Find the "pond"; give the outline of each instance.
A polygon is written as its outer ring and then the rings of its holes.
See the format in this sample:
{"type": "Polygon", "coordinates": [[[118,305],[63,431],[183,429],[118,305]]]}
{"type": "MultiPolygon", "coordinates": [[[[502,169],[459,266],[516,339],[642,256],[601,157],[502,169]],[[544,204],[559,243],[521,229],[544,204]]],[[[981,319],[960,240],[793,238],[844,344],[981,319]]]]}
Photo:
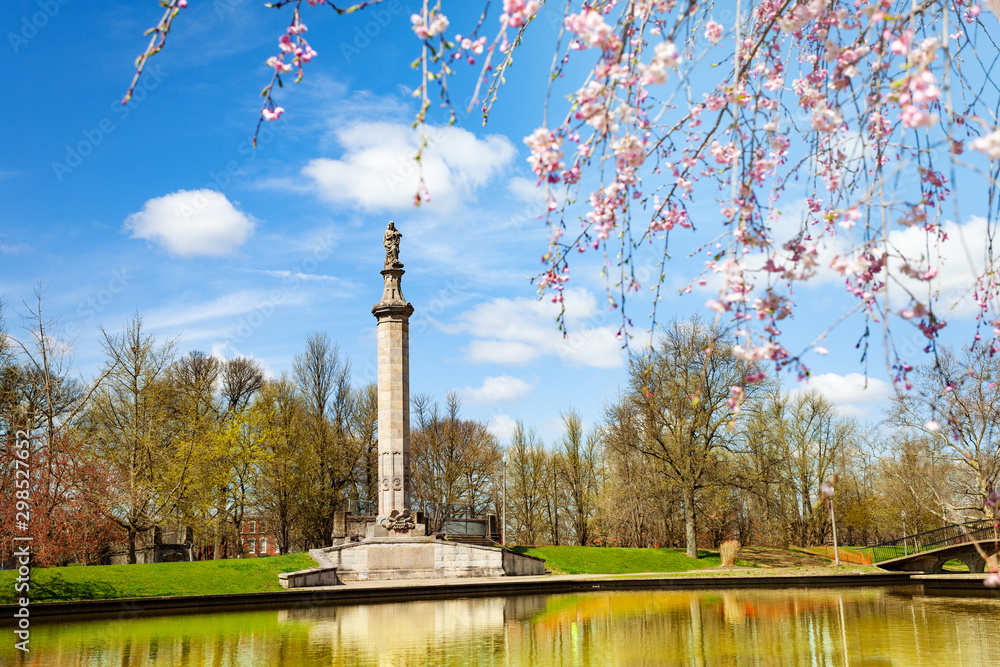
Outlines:
{"type": "Polygon", "coordinates": [[[609,665],[995,665],[1000,654],[1000,599],[993,597],[948,597],[923,595],[918,588],[845,589],[811,589],[606,592],[444,600],[149,617],[59,623],[35,621],[31,628],[31,653],[16,651],[9,636],[0,647],[0,664],[47,666],[196,666],[241,667],[277,665],[300,666],[507,665],[514,666],[609,665]]]}

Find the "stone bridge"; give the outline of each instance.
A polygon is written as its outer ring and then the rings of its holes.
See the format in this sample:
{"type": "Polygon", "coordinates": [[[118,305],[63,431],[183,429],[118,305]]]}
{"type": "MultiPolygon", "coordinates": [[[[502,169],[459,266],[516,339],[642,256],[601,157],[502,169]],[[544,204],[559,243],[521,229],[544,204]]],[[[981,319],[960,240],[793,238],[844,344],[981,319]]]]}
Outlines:
{"type": "Polygon", "coordinates": [[[983,552],[987,557],[1000,552],[1000,542],[991,539],[974,541],[948,545],[882,561],[877,563],[878,567],[886,570],[897,571],[921,571],[927,573],[942,573],[942,567],[949,560],[958,559],[967,565],[970,573],[981,573],[985,571],[985,561],[983,557],[983,552]]]}

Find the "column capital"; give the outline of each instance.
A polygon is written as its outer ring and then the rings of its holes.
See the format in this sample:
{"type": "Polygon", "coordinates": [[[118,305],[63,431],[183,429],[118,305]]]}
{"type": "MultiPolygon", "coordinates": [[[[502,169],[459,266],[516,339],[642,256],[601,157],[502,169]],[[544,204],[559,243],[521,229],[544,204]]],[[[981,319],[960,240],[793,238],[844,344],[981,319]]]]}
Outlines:
{"type": "Polygon", "coordinates": [[[379,319],[386,315],[400,315],[408,318],[413,312],[413,306],[403,298],[401,287],[401,279],[405,271],[400,268],[387,268],[380,271],[384,278],[384,291],[380,302],[372,306],[372,313],[379,319]]]}

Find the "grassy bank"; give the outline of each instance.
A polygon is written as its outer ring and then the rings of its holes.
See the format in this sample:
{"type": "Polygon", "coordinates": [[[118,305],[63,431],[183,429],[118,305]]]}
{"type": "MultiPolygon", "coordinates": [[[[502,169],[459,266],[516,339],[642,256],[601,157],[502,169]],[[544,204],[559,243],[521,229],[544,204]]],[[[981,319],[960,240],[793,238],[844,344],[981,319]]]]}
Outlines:
{"type": "Polygon", "coordinates": [[[699,551],[699,559],[688,558],[682,549],[653,549],[565,546],[541,546],[537,547],[513,547],[514,551],[545,559],[547,568],[556,573],[577,574],[627,574],[653,572],[680,572],[721,566],[721,562],[717,552],[699,551]]]}
{"type": "MultiPolygon", "coordinates": [[[[198,595],[265,592],[279,590],[278,574],[317,566],[315,562],[305,553],[275,557],[153,564],[38,568],[32,570],[29,595],[32,602],[68,600],[111,599],[139,597],[198,595]]],[[[0,576],[0,603],[13,603],[20,594],[13,592],[17,571],[1,571],[0,576]]]]}

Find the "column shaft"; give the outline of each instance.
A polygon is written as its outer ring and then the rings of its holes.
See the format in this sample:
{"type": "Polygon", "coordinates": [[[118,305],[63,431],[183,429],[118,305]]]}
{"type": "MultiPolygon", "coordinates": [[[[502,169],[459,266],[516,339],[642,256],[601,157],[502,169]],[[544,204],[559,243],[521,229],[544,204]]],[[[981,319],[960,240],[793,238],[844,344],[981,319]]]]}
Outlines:
{"type": "Polygon", "coordinates": [[[408,314],[390,311],[378,313],[378,432],[379,454],[379,510],[378,521],[388,516],[394,510],[401,512],[410,509],[409,433],[409,380],[408,347],[408,314]]]}

